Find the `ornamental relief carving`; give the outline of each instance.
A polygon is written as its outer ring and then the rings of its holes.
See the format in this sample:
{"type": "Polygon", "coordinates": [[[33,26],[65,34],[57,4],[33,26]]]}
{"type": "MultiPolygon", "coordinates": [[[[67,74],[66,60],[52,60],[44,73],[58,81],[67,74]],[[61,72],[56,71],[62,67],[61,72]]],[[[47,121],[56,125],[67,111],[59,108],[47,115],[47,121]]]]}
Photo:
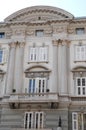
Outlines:
{"type": "Polygon", "coordinates": [[[20,42],[16,41],[16,42],[9,43],[10,48],[13,48],[11,47],[16,48],[17,46],[21,47],[24,47],[25,43],[26,42],[20,42]]]}
{"type": "Polygon", "coordinates": [[[65,27],[57,27],[53,29],[53,32],[57,34],[58,33],[67,33],[67,28],[65,27]]]}
{"type": "Polygon", "coordinates": [[[12,34],[12,31],[7,31],[5,35],[6,35],[6,38],[11,38],[12,34]]]}
{"type": "Polygon", "coordinates": [[[73,34],[75,30],[73,29],[75,28],[70,27],[72,28],[68,28],[68,30],[67,30],[69,34],[73,34]]]}
{"type": "Polygon", "coordinates": [[[59,40],[54,40],[52,41],[53,45],[59,46],[58,45],[66,46],[67,44],[68,48],[70,44],[70,40],[64,39],[57,39],[59,40]]]}
{"type": "Polygon", "coordinates": [[[34,31],[32,30],[28,30],[26,33],[26,35],[30,35],[28,36],[34,35],[34,31]]]}
{"type": "Polygon", "coordinates": [[[13,35],[17,35],[17,36],[21,35],[25,35],[25,30],[19,29],[15,29],[17,30],[13,30],[13,35]]]}

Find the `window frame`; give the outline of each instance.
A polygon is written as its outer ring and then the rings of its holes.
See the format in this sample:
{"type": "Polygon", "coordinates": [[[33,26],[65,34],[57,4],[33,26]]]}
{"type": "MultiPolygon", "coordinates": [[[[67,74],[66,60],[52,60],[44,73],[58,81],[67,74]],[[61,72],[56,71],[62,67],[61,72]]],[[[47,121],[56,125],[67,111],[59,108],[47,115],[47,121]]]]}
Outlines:
{"type": "Polygon", "coordinates": [[[81,35],[85,34],[85,28],[83,27],[79,28],[77,28],[75,29],[76,35],[81,35]]]}
{"type": "Polygon", "coordinates": [[[76,86],[76,95],[79,96],[86,96],[86,77],[76,77],[75,80],[76,84],[75,88],[76,86]],[[85,85],[83,87],[83,81],[81,80],[85,79],[85,85]],[[80,80],[80,84],[79,85],[76,83],[79,83],[78,80],[79,79],[80,80]],[[83,89],[84,87],[84,91],[83,89]]]}
{"type": "Polygon", "coordinates": [[[38,37],[43,37],[44,35],[44,30],[42,29],[38,30],[35,30],[35,36],[38,37]]]}
{"type": "Polygon", "coordinates": [[[29,84],[28,89],[27,89],[29,94],[33,93],[37,93],[41,95],[38,96],[44,96],[40,94],[42,93],[46,93],[47,87],[47,83],[48,81],[46,77],[36,77],[34,78],[29,78],[29,84]],[[32,85],[31,83],[32,81],[32,85]],[[34,82],[33,83],[33,81],[34,81],[34,82]],[[41,82],[41,83],[40,84],[40,82],[41,82]],[[34,85],[34,83],[35,83],[35,84],[34,85]],[[40,85],[41,85],[41,86],[40,87],[40,85]]]}
{"type": "Polygon", "coordinates": [[[0,64],[3,64],[7,62],[7,55],[8,57],[7,53],[7,49],[5,48],[0,48],[0,51],[3,51],[2,58],[0,54],[0,58],[3,60],[1,62],[0,60],[0,64]]]}
{"type": "Polygon", "coordinates": [[[44,112],[42,111],[40,112],[39,111],[33,112],[32,111],[31,112],[25,112],[25,115],[24,115],[24,127],[26,129],[28,128],[29,129],[35,128],[35,129],[40,129],[44,127],[44,112]],[[42,118],[41,118],[41,114],[42,114],[42,118]],[[37,115],[38,115],[38,118],[37,118],[37,115]],[[31,119],[31,121],[28,120],[31,119]],[[31,127],[30,127],[30,124],[31,124],[31,127]],[[29,115],[31,114],[32,116],[29,115]],[[26,117],[26,115],[28,116],[26,117]],[[28,118],[28,119],[25,119],[28,118]],[[30,123],[30,122],[32,122],[30,123]],[[38,120],[38,121],[37,121],[38,120]],[[36,123],[37,123],[37,124],[36,123]]]}
{"type": "Polygon", "coordinates": [[[32,62],[46,62],[47,64],[48,60],[48,55],[49,51],[48,46],[35,46],[37,47],[30,46],[29,49],[29,60],[30,64],[32,62]]]}
{"type": "Polygon", "coordinates": [[[0,32],[0,39],[5,38],[5,32],[0,32]]]}
{"type": "MultiPolygon", "coordinates": [[[[78,112],[72,112],[72,130],[84,130],[84,127],[86,127],[84,124],[85,124],[84,121],[84,116],[86,116],[86,113],[78,112]],[[76,119],[74,119],[74,114],[76,117],[76,119]],[[75,129],[75,127],[76,127],[76,128],[75,129]]],[[[86,120],[85,121],[86,123],[86,120]]]]}
{"type": "Polygon", "coordinates": [[[74,62],[86,62],[86,44],[82,44],[84,45],[74,45],[74,62]],[[81,50],[84,49],[84,51],[81,50]]]}

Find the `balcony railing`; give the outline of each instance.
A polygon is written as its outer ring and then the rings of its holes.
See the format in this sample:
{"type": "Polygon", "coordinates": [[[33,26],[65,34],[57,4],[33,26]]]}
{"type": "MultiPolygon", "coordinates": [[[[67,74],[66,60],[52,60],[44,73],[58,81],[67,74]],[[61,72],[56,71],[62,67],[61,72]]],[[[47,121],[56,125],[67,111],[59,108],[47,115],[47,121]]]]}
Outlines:
{"type": "Polygon", "coordinates": [[[11,94],[9,100],[9,102],[29,102],[27,101],[32,102],[58,102],[58,94],[56,93],[33,93],[29,94],[23,93],[25,94],[11,94]]]}

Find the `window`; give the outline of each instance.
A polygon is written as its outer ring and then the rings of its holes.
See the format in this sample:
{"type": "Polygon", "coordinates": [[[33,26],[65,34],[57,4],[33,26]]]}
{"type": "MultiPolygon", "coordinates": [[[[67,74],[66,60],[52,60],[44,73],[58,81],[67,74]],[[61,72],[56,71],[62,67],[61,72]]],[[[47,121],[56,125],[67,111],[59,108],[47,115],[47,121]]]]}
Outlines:
{"type": "Polygon", "coordinates": [[[78,112],[80,113],[74,112],[72,114],[72,130],[85,130],[86,126],[86,114],[84,113],[82,113],[78,112]]]}
{"type": "Polygon", "coordinates": [[[5,37],[5,33],[4,32],[0,32],[0,38],[4,38],[5,37]]]}
{"type": "Polygon", "coordinates": [[[43,128],[44,117],[44,113],[42,112],[27,112],[25,113],[24,122],[24,128],[27,129],[28,128],[29,129],[34,128],[38,129],[43,128]]]}
{"type": "Polygon", "coordinates": [[[48,59],[48,47],[31,47],[30,50],[30,61],[33,62],[46,62],[48,59]]]}
{"type": "Polygon", "coordinates": [[[44,30],[37,30],[36,29],[35,34],[37,37],[41,37],[44,36],[44,30]]]}
{"type": "Polygon", "coordinates": [[[76,91],[77,95],[82,95],[80,96],[85,95],[86,95],[86,77],[76,77],[76,91]]]}
{"type": "Polygon", "coordinates": [[[75,48],[75,61],[86,61],[86,45],[76,45],[75,48]]]}
{"type": "Polygon", "coordinates": [[[7,61],[7,50],[5,49],[0,49],[0,64],[1,64],[7,61]]]}
{"type": "Polygon", "coordinates": [[[80,35],[85,33],[85,29],[83,28],[76,28],[76,34],[80,35]]]}
{"type": "Polygon", "coordinates": [[[28,92],[31,93],[42,93],[46,92],[46,78],[31,78],[33,79],[29,79],[29,83],[28,92]]]}

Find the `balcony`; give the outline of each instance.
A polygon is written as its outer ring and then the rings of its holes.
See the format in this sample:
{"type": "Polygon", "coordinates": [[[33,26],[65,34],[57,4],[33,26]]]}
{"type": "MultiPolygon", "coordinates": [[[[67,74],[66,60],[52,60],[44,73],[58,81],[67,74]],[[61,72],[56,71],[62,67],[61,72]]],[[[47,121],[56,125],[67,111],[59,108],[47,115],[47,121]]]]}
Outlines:
{"type": "Polygon", "coordinates": [[[27,102],[32,103],[36,103],[34,102],[38,103],[37,102],[39,103],[42,102],[40,103],[45,102],[58,102],[58,94],[56,93],[52,93],[48,92],[50,93],[46,92],[48,93],[37,93],[25,94],[27,93],[19,94],[11,94],[8,100],[9,103],[14,102],[19,103],[17,102],[22,103],[29,103],[27,102]]]}

